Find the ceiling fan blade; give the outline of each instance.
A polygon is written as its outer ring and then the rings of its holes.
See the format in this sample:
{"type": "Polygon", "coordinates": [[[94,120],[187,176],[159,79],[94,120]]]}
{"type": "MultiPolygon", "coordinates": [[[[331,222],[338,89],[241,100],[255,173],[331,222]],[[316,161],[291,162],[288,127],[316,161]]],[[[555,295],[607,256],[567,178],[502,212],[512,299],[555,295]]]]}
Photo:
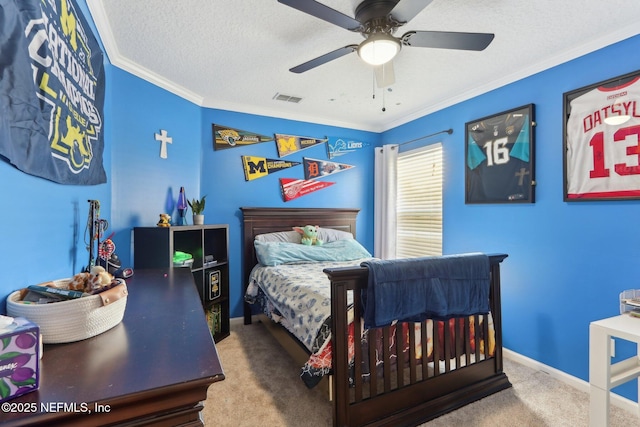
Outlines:
{"type": "Polygon", "coordinates": [[[432,2],[434,0],[400,0],[394,7],[391,11],[390,14],[393,18],[400,22],[406,23],[412,19],[432,2]]]}
{"type": "Polygon", "coordinates": [[[473,50],[478,51],[484,50],[490,44],[494,37],[494,34],[486,33],[472,33],[454,32],[432,31],[411,31],[404,34],[401,38],[403,44],[415,47],[440,48],[447,49],[473,50]]]}
{"type": "Polygon", "coordinates": [[[395,76],[394,72],[393,61],[386,62],[387,63],[374,67],[375,77],[376,83],[379,88],[384,88],[390,86],[395,83],[395,76]]]}
{"type": "Polygon", "coordinates": [[[331,8],[314,0],[277,0],[281,3],[318,18],[351,31],[356,31],[361,27],[361,23],[353,18],[331,8]]]}
{"type": "Polygon", "coordinates": [[[289,71],[296,73],[302,73],[348,54],[353,52],[357,50],[358,45],[349,45],[333,51],[311,60],[292,68],[289,71]]]}

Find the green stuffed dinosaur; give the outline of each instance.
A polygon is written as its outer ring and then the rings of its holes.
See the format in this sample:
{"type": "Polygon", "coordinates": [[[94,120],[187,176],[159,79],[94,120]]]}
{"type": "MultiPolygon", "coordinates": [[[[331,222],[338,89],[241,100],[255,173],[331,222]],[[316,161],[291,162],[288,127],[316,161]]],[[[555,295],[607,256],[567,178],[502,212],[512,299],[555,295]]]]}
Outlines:
{"type": "Polygon", "coordinates": [[[318,236],[319,226],[307,225],[303,227],[293,227],[293,229],[302,235],[301,243],[305,245],[322,245],[323,241],[316,236],[318,236]]]}

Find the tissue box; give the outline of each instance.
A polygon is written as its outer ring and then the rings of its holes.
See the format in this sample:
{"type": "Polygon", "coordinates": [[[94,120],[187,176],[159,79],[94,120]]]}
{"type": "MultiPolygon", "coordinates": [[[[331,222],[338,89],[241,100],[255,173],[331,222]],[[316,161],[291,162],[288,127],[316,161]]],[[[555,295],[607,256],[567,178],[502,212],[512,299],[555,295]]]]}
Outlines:
{"type": "Polygon", "coordinates": [[[29,392],[37,390],[39,386],[40,335],[38,326],[24,318],[16,317],[10,325],[0,328],[0,403],[29,392]]]}

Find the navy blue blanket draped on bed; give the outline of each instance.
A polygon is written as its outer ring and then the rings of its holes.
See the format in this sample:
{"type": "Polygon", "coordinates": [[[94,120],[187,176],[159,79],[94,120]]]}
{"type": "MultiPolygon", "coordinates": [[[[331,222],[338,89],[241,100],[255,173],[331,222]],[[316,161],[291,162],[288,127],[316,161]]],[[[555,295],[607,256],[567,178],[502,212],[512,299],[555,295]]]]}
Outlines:
{"type": "Polygon", "coordinates": [[[387,326],[394,321],[418,322],[430,318],[439,319],[485,313],[489,312],[490,265],[488,255],[478,253],[393,260],[370,260],[360,264],[370,270],[367,289],[363,291],[362,300],[365,328],[387,326]]]}

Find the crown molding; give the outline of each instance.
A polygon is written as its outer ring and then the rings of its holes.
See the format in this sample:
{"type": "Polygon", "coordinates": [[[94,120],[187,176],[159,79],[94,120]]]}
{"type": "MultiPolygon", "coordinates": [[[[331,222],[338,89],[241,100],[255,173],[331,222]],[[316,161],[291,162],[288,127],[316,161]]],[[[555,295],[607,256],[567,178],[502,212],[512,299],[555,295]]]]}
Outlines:
{"type": "Polygon", "coordinates": [[[87,0],[87,5],[95,24],[110,63],[115,66],[168,91],[198,105],[202,105],[205,98],[157,74],[122,56],[112,33],[110,24],[102,0],[87,0]]]}
{"type": "Polygon", "coordinates": [[[416,111],[406,116],[399,120],[387,123],[383,131],[389,130],[417,119],[491,91],[562,64],[639,34],[637,25],[624,27],[619,29],[615,32],[573,48],[553,57],[535,64],[516,73],[507,75],[454,97],[447,98],[447,100],[416,111]]]}

